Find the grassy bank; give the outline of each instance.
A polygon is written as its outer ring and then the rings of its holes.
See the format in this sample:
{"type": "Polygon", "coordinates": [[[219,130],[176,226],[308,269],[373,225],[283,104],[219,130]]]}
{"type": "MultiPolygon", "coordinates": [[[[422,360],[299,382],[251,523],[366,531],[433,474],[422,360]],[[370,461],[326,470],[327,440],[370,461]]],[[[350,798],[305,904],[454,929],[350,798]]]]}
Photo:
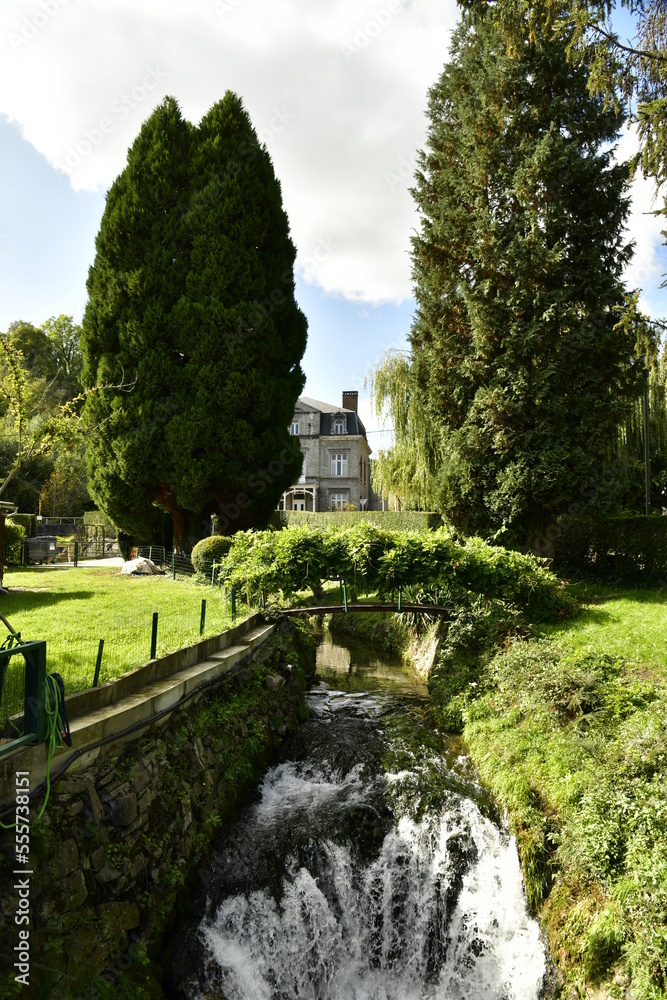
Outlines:
{"type": "Polygon", "coordinates": [[[584,604],[580,616],[526,636],[518,627],[495,654],[475,643],[445,644],[432,689],[444,721],[460,713],[465,740],[482,777],[508,815],[519,848],[528,896],[547,929],[554,957],[565,976],[567,997],[626,997],[635,1000],[656,1000],[667,995],[667,596],[661,591],[624,591],[606,587],[578,586],[571,589],[584,604]]]}
{"type": "MultiPolygon", "coordinates": [[[[120,576],[116,568],[70,568],[20,567],[6,572],[4,582],[10,593],[0,598],[0,610],[23,639],[45,639],[47,643],[47,670],[62,673],[68,693],[91,687],[100,639],[105,640],[100,678],[100,684],[111,680],[148,661],[150,655],[152,615],[158,611],[157,656],[197,641],[200,637],[201,601],[206,598],[204,637],[223,631],[231,625],[231,608],[223,590],[198,585],[188,580],[173,580],[167,576],[134,577],[120,576]]],[[[239,605],[239,616],[245,614],[245,605],[239,605]]]]}

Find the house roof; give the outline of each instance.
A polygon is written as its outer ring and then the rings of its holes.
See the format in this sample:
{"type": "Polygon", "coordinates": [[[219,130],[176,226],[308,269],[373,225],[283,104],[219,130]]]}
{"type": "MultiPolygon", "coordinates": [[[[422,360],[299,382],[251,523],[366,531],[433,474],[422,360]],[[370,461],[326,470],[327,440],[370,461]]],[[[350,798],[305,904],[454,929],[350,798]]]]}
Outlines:
{"type": "Polygon", "coordinates": [[[338,413],[345,414],[347,418],[347,433],[351,435],[362,435],[366,440],[366,430],[363,423],[355,411],[314,399],[310,397],[303,396],[298,398],[297,406],[300,402],[307,409],[319,411],[322,415],[320,422],[320,435],[325,436],[332,436],[332,416],[338,413]]]}

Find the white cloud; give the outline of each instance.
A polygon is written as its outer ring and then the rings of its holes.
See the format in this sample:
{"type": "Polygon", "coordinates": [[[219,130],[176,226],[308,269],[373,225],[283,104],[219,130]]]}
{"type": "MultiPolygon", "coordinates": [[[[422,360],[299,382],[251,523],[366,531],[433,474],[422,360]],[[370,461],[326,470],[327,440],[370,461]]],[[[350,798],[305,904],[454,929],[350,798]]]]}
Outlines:
{"type": "MultiPolygon", "coordinates": [[[[418,221],[410,192],[416,150],[424,145],[426,94],[441,72],[458,9],[452,0],[330,0],[325,4],[302,0],[112,0],[4,0],[0,9],[0,113],[20,124],[24,136],[52,164],[59,164],[75,190],[105,190],[123,167],[127,150],[143,121],[166,93],[175,96],[187,118],[196,122],[228,88],[240,94],[273,159],[298,250],[297,267],[302,276],[325,291],[362,304],[398,303],[411,296],[409,238],[418,221]]],[[[643,307],[655,313],[661,297],[657,290],[667,263],[660,235],[660,221],[647,214],[652,207],[652,185],[638,178],[633,185],[634,210],[628,228],[638,247],[627,277],[630,286],[644,288],[643,307]]],[[[633,139],[625,136],[620,153],[628,156],[633,139]]]]}
{"type": "MultiPolygon", "coordinates": [[[[640,307],[650,315],[660,315],[660,294],[657,290],[667,269],[667,255],[660,229],[667,228],[665,217],[654,215],[655,209],[664,205],[664,194],[656,199],[654,181],[646,180],[638,170],[631,186],[632,207],[627,226],[629,236],[635,243],[634,257],[625,274],[626,283],[629,289],[641,288],[640,307]]],[[[626,130],[618,144],[617,159],[626,161],[636,154],[639,147],[635,131],[626,130]]]]}
{"type": "Polygon", "coordinates": [[[326,5],[298,0],[203,0],[189,5],[179,0],[5,0],[0,15],[0,112],[20,124],[24,136],[53,164],[61,166],[75,190],[105,190],[123,167],[127,150],[143,121],[166,93],[175,96],[187,118],[196,122],[228,88],[241,94],[255,126],[271,152],[299,253],[297,266],[304,277],[326,291],[363,303],[398,302],[410,296],[409,237],[417,217],[407,189],[412,178],[398,172],[424,142],[426,93],[443,68],[457,11],[454,0],[330,0],[326,5]],[[399,178],[389,184],[386,175],[399,178]]]}

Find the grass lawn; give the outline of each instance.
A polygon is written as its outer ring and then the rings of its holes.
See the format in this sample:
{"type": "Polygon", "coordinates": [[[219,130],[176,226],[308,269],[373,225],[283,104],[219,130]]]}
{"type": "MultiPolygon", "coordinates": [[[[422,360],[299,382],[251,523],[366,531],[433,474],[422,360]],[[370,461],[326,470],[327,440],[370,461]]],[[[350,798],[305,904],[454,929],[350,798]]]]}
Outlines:
{"type": "Polygon", "coordinates": [[[544,629],[544,634],[550,636],[561,649],[579,653],[596,652],[621,657],[628,662],[653,667],[659,676],[667,677],[667,589],[653,590],[640,589],[626,590],[604,585],[578,584],[567,588],[584,606],[581,614],[564,625],[544,629]]]}
{"type": "MultiPolygon", "coordinates": [[[[23,639],[45,639],[47,643],[47,671],[62,673],[68,694],[92,686],[99,641],[105,639],[100,679],[100,684],[110,680],[148,661],[150,654],[152,614],[158,612],[157,655],[197,642],[200,637],[201,600],[207,599],[204,637],[223,631],[231,625],[231,607],[222,590],[199,585],[187,580],[172,580],[169,576],[121,577],[117,568],[70,568],[22,567],[8,570],[3,580],[10,594],[0,597],[0,610],[23,639]]],[[[245,614],[245,605],[239,605],[239,615],[245,614]]]]}
{"type": "Polygon", "coordinates": [[[487,661],[463,708],[464,736],[482,777],[507,812],[519,846],[528,894],[548,930],[553,953],[567,977],[567,998],[626,998],[650,1000],[667,997],[667,602],[665,592],[579,585],[571,589],[584,604],[581,614],[565,624],[542,629],[530,639],[513,639],[487,661]]]}

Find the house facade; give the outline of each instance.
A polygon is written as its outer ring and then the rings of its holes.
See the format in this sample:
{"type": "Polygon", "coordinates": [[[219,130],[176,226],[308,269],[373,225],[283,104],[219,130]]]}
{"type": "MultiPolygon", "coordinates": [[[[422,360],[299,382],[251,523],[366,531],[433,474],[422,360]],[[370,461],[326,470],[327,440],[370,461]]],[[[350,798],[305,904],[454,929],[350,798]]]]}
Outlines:
{"type": "Polygon", "coordinates": [[[342,406],[337,406],[303,396],[297,402],[290,430],[291,434],[298,436],[304,459],[301,477],[283,495],[280,510],[323,511],[353,509],[371,509],[371,503],[374,499],[370,484],[370,449],[363,424],[358,415],[358,392],[351,391],[342,393],[342,406]]]}

